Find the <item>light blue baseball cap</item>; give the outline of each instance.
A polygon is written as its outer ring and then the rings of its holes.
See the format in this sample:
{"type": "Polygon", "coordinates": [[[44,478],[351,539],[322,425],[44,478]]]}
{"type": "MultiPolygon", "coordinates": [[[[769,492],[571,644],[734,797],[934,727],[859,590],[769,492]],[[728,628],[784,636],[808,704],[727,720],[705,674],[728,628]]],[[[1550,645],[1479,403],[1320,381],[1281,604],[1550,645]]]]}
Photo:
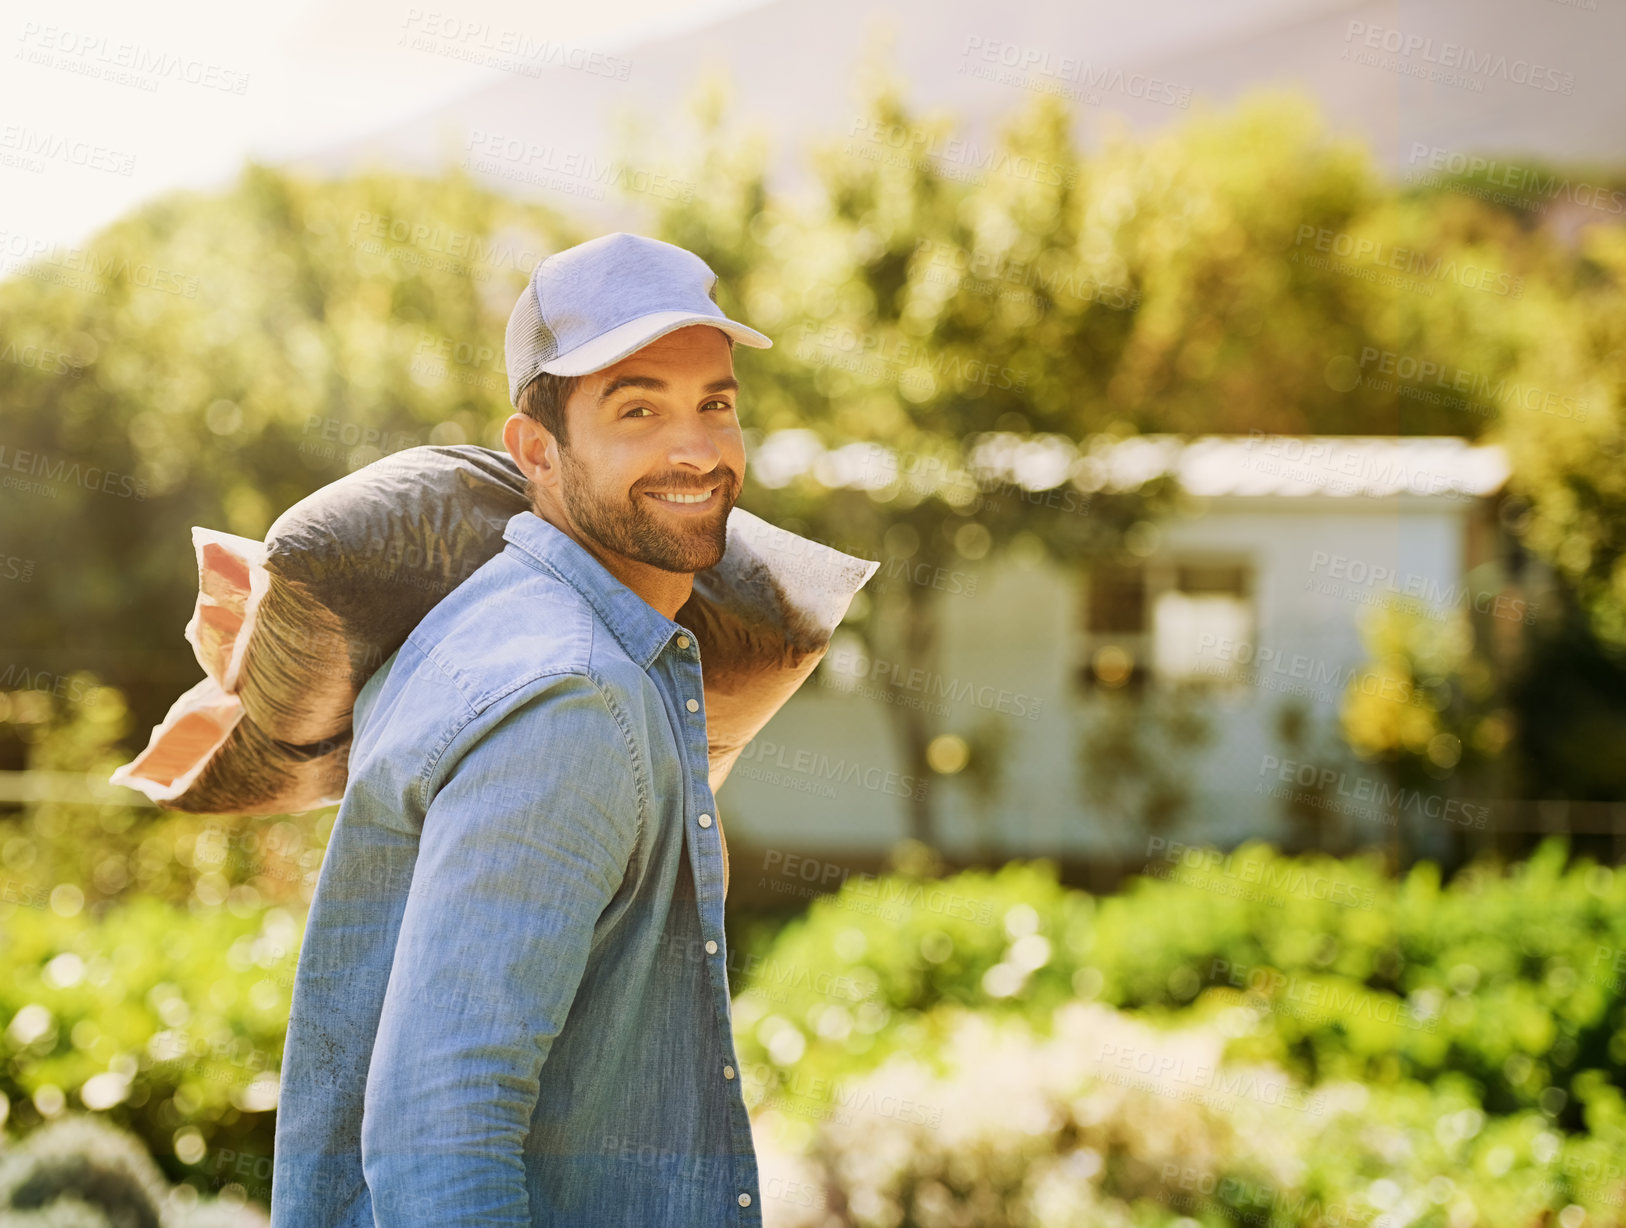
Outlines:
{"type": "Polygon", "coordinates": [[[617,231],[550,255],[536,266],[512,313],[506,330],[505,361],[512,403],[517,406],[520,392],[540,372],[573,377],[606,368],[667,333],[696,323],[714,326],[748,347],[769,348],[773,344],[767,336],[723,315],[714,297],[718,277],[699,256],[675,244],[617,231]]]}

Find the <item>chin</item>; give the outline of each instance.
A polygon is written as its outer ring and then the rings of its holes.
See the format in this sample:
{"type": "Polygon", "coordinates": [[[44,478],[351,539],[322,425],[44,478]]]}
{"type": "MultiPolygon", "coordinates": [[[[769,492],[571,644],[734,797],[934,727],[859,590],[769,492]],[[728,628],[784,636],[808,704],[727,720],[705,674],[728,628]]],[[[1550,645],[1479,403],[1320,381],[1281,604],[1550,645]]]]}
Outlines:
{"type": "Polygon", "coordinates": [[[690,574],[710,569],[720,562],[726,551],[726,542],[720,533],[715,541],[708,539],[706,548],[698,548],[688,554],[683,561],[685,565],[677,570],[690,574]]]}

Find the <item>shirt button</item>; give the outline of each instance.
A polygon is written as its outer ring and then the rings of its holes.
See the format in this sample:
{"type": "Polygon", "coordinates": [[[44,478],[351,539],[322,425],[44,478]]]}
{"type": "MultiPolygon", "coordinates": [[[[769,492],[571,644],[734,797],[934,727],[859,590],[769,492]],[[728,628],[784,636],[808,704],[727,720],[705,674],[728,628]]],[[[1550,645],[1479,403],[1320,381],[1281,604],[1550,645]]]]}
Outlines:
{"type": "Polygon", "coordinates": [[[687,700],[686,701],[686,707],[688,711],[693,712],[697,710],[699,706],[698,702],[692,698],[687,700]]]}
{"type": "Polygon", "coordinates": [[[685,649],[688,647],[690,642],[688,637],[680,635],[677,639],[677,646],[681,649],[685,649]]]}
{"type": "Polygon", "coordinates": [[[742,1192],[738,1197],[738,1204],[742,1207],[748,1207],[751,1202],[750,1194],[742,1192]]]}
{"type": "Polygon", "coordinates": [[[709,828],[712,822],[712,818],[709,814],[703,813],[698,816],[697,821],[702,828],[709,828]]]}
{"type": "Polygon", "coordinates": [[[735,1069],[730,1065],[725,1065],[723,1069],[723,1073],[726,1080],[731,1080],[735,1078],[735,1069]]]}
{"type": "Polygon", "coordinates": [[[713,940],[708,940],[705,944],[705,949],[708,954],[714,954],[718,951],[717,943],[713,940]]]}

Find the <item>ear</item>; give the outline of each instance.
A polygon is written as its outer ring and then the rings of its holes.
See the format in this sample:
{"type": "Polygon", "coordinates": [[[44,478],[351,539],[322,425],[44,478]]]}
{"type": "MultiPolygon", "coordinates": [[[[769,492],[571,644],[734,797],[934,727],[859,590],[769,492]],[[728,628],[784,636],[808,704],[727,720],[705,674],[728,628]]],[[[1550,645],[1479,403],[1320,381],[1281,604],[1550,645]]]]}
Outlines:
{"type": "Polygon", "coordinates": [[[503,440],[507,450],[522,473],[536,486],[550,485],[557,472],[559,461],[556,441],[549,431],[532,417],[515,411],[504,423],[503,440]]]}

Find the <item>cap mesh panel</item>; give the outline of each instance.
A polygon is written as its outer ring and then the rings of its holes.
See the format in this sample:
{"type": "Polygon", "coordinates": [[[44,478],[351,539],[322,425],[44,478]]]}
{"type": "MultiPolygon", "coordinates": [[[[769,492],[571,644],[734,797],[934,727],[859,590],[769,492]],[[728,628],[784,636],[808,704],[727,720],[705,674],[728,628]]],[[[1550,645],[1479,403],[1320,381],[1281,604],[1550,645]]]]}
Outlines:
{"type": "Polygon", "coordinates": [[[509,377],[511,402],[517,405],[519,393],[540,371],[542,364],[557,355],[557,342],[555,336],[542,319],[533,285],[528,284],[510,317],[505,337],[505,365],[509,377]]]}

